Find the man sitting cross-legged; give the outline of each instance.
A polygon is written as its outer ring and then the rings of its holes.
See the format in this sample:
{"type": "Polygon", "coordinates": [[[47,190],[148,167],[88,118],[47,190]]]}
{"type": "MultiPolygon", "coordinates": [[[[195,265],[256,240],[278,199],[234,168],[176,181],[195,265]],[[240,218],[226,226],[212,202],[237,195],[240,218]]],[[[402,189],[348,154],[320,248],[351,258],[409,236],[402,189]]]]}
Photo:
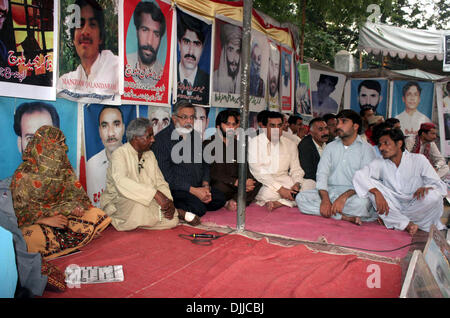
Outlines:
{"type": "MultiPolygon", "coordinates": [[[[215,187],[223,193],[227,201],[225,206],[229,211],[237,211],[238,177],[238,165],[240,157],[238,153],[238,144],[236,132],[238,125],[238,112],[227,109],[220,112],[216,118],[216,134],[209,139],[203,142],[205,159],[210,165],[210,183],[212,187],[215,187]],[[205,158],[209,156],[212,158],[205,158]]],[[[261,183],[257,182],[253,177],[247,167],[246,192],[246,205],[250,205],[261,187],[261,183]]]]}
{"type": "Polygon", "coordinates": [[[106,183],[106,189],[99,200],[102,208],[112,218],[112,223],[116,230],[126,231],[138,228],[155,229],[166,229],[174,227],[178,224],[178,215],[173,203],[169,187],[160,170],[154,155],[149,149],[154,141],[152,122],[146,118],[137,118],[129,123],[126,130],[126,134],[128,142],[118,148],[113,152],[107,172],[106,183]]]}
{"type": "Polygon", "coordinates": [[[296,206],[294,197],[300,190],[303,180],[304,172],[299,163],[297,146],[293,141],[282,135],[283,114],[276,112],[270,112],[263,119],[264,132],[249,140],[248,153],[250,171],[257,181],[263,184],[259,192],[256,197],[256,203],[261,206],[264,205],[271,211],[284,205],[291,207],[296,206]]]}
{"type": "Polygon", "coordinates": [[[372,146],[363,140],[358,134],[361,129],[361,117],[354,110],[343,110],[337,115],[338,121],[336,132],[339,138],[328,144],[325,148],[318,165],[316,179],[316,190],[306,190],[298,194],[296,198],[297,205],[302,213],[320,215],[327,218],[331,217],[348,221],[361,225],[362,221],[370,221],[376,219],[376,214],[371,205],[370,200],[356,196],[352,181],[355,172],[371,162],[375,157],[375,152],[372,146]]]}
{"type": "Polygon", "coordinates": [[[382,132],[377,142],[383,158],[377,158],[368,165],[356,172],[353,181],[357,194],[363,198],[369,198],[387,228],[404,230],[413,235],[420,229],[428,232],[433,224],[440,230],[446,228],[440,221],[443,211],[443,198],[447,193],[447,186],[439,177],[429,161],[423,155],[409,153],[405,148],[405,138],[400,129],[387,129],[382,132]]]}

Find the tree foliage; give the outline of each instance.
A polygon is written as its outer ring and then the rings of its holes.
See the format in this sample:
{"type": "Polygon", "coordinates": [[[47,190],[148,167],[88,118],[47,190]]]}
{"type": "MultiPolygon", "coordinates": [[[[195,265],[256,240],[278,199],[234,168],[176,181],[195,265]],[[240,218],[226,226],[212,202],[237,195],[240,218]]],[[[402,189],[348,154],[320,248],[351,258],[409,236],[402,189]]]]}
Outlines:
{"type": "Polygon", "coordinates": [[[417,3],[412,0],[332,0],[304,0],[254,0],[253,7],[269,15],[280,22],[290,22],[296,24],[301,31],[302,23],[302,5],[306,2],[305,12],[306,14],[304,44],[304,56],[332,66],[334,62],[334,55],[341,50],[356,51],[359,36],[358,29],[365,22],[370,14],[366,12],[368,5],[373,3],[379,5],[381,10],[381,23],[412,28],[429,28],[433,26],[437,29],[450,24],[450,9],[447,0],[421,0],[417,3]],[[428,4],[432,9],[427,9],[423,4],[428,4]]]}

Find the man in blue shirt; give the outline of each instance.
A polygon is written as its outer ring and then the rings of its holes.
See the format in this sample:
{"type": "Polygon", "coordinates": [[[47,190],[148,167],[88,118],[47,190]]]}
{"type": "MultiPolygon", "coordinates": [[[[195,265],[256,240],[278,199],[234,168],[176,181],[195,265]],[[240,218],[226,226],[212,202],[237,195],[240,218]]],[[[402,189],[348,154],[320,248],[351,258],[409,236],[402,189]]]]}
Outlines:
{"type": "Polygon", "coordinates": [[[181,100],[175,104],[172,117],[172,121],[170,125],[158,133],[152,148],[165,179],[168,183],[171,191],[175,206],[178,210],[180,219],[187,221],[190,225],[196,225],[200,224],[200,217],[204,215],[207,211],[212,211],[217,210],[224,206],[226,202],[225,197],[222,192],[209,185],[210,179],[209,166],[203,159],[202,140],[200,134],[193,129],[195,117],[195,108],[188,100],[181,100]]]}
{"type": "Polygon", "coordinates": [[[362,221],[371,221],[377,218],[376,214],[368,199],[359,198],[355,193],[352,181],[355,172],[370,163],[375,157],[375,152],[372,146],[362,139],[358,134],[361,130],[361,117],[355,111],[346,109],[340,112],[337,116],[338,122],[336,131],[338,138],[326,146],[321,157],[317,170],[316,181],[316,189],[304,191],[299,193],[296,198],[297,205],[302,213],[320,215],[327,218],[332,217],[336,219],[342,219],[360,225],[362,221]]]}

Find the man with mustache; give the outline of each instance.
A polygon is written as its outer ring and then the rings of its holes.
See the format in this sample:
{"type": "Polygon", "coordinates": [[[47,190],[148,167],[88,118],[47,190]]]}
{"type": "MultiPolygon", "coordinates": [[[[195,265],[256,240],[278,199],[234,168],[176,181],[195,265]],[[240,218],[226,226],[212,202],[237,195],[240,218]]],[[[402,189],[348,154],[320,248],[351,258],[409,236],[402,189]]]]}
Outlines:
{"type": "Polygon", "coordinates": [[[180,16],[177,28],[178,45],[180,53],[180,58],[177,70],[178,85],[177,90],[177,100],[185,99],[190,101],[195,104],[209,104],[209,74],[199,68],[199,62],[204,48],[205,36],[202,30],[202,22],[196,19],[184,14],[180,16]]]}
{"type": "Polygon", "coordinates": [[[119,231],[128,231],[140,228],[154,230],[159,230],[172,228],[178,225],[178,215],[173,203],[169,187],[159,168],[155,157],[150,149],[155,139],[151,121],[146,118],[137,118],[130,122],[126,131],[127,143],[115,150],[111,158],[111,163],[108,168],[106,189],[101,198],[101,207],[111,217],[114,228],[119,231]]]}
{"type": "Polygon", "coordinates": [[[383,98],[381,94],[381,86],[379,82],[375,80],[364,80],[359,84],[358,89],[358,100],[360,107],[360,111],[368,109],[372,110],[374,114],[376,114],[378,105],[382,102],[383,98]]]}
{"type": "Polygon", "coordinates": [[[252,45],[251,53],[250,76],[250,95],[257,97],[265,97],[265,82],[260,76],[263,59],[262,56],[262,50],[258,42],[256,40],[252,45]]]}
{"type": "Polygon", "coordinates": [[[100,197],[105,189],[106,183],[106,176],[108,165],[111,159],[112,152],[122,145],[122,140],[125,130],[125,126],[123,120],[123,115],[121,109],[116,106],[104,106],[100,112],[98,117],[99,133],[104,149],[93,156],[87,161],[86,168],[87,193],[92,202],[95,206],[99,207],[100,203],[100,197]]]}
{"type": "Polygon", "coordinates": [[[324,119],[320,117],[316,117],[311,120],[309,124],[309,128],[310,134],[304,137],[298,145],[298,149],[300,164],[305,173],[303,186],[302,187],[303,190],[312,190],[316,188],[316,179],[317,167],[329,137],[329,131],[326,123],[324,119]]]}
{"type": "Polygon", "coordinates": [[[280,58],[280,54],[279,50],[275,47],[271,46],[269,58],[269,68],[268,72],[269,80],[269,92],[271,98],[277,99],[278,97],[279,85],[279,74],[280,58]]]}
{"type": "Polygon", "coordinates": [[[153,88],[161,78],[164,68],[157,58],[158,53],[162,38],[165,32],[166,26],[165,18],[160,8],[153,2],[140,1],[137,5],[133,14],[134,22],[136,29],[138,51],[131,54],[127,54],[127,63],[126,68],[132,68],[133,79],[137,82],[144,84],[149,88],[153,88]]]}
{"type": "Polygon", "coordinates": [[[440,221],[443,211],[443,199],[447,194],[447,185],[440,179],[435,170],[425,156],[407,152],[405,146],[405,137],[399,128],[382,130],[377,140],[378,146],[383,158],[378,158],[355,173],[353,180],[355,190],[359,197],[369,199],[386,227],[390,229],[405,230],[412,236],[420,229],[429,232],[431,225],[435,225],[439,231],[446,228],[440,221]]]}
{"type": "Polygon", "coordinates": [[[223,193],[215,188],[210,186],[210,173],[208,164],[204,161],[202,147],[202,142],[200,134],[194,129],[195,109],[193,105],[187,100],[181,100],[175,104],[170,125],[158,133],[156,140],[152,148],[165,179],[169,184],[174,203],[178,211],[180,219],[184,220],[192,225],[197,225],[201,223],[200,218],[208,211],[214,211],[219,209],[225,205],[226,201],[223,193]]]}
{"type": "Polygon", "coordinates": [[[376,154],[372,146],[363,140],[359,134],[362,126],[359,114],[352,110],[347,109],[340,112],[337,116],[338,122],[336,131],[339,138],[327,145],[324,150],[321,157],[317,168],[316,179],[316,189],[301,192],[296,196],[296,201],[301,212],[307,214],[318,215],[328,218],[340,219],[351,222],[357,225],[361,225],[363,221],[372,221],[376,219],[376,214],[370,202],[367,198],[359,198],[356,194],[352,182],[355,172],[368,164],[375,158],[376,154]]]}
{"type": "MultiPolygon", "coordinates": [[[[207,140],[203,142],[205,159],[210,165],[210,170],[211,186],[215,187],[223,193],[227,201],[224,207],[231,211],[237,211],[238,179],[238,160],[240,157],[238,153],[238,144],[236,130],[239,124],[238,113],[233,110],[227,109],[220,112],[216,118],[216,134],[207,140]]],[[[247,166],[246,195],[246,205],[248,206],[255,198],[262,185],[254,179],[247,166]]]]}
{"type": "Polygon", "coordinates": [[[240,94],[241,77],[240,66],[240,61],[242,38],[242,29],[238,26],[226,23],[222,23],[220,30],[220,37],[222,48],[220,56],[219,67],[214,73],[214,91],[225,93],[240,94]]]}
{"type": "Polygon", "coordinates": [[[256,180],[260,182],[262,186],[256,197],[256,204],[266,207],[270,212],[283,206],[292,207],[296,205],[295,196],[301,189],[303,181],[304,172],[301,167],[299,161],[297,146],[293,141],[284,136],[284,132],[282,128],[283,122],[283,115],[278,112],[270,111],[262,120],[262,125],[266,129],[257,136],[248,141],[248,159],[250,171],[256,180]]]}
{"type": "Polygon", "coordinates": [[[57,85],[57,89],[59,96],[81,102],[90,102],[114,100],[118,97],[119,91],[118,83],[119,75],[119,62],[118,57],[109,50],[104,49],[105,41],[105,23],[103,9],[95,0],[76,0],[74,4],[80,7],[80,27],[74,27],[70,29],[71,38],[77,54],[80,60],[80,64],[75,71],[64,74],[59,79],[57,85]],[[96,97],[92,96],[97,94],[101,96],[100,100],[96,97]]]}

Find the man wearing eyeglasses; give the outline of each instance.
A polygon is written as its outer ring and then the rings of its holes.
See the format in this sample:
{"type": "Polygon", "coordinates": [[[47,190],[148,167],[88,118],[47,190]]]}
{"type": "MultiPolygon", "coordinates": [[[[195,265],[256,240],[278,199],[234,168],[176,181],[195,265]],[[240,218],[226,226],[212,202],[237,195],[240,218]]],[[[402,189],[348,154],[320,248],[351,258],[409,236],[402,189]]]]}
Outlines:
{"type": "Polygon", "coordinates": [[[177,96],[178,100],[185,99],[190,101],[195,104],[209,104],[209,74],[198,67],[199,62],[204,48],[205,36],[202,30],[202,22],[186,15],[181,15],[177,28],[178,44],[180,54],[177,72],[178,83],[177,90],[177,96]]]}
{"type": "Polygon", "coordinates": [[[200,224],[200,218],[208,211],[218,210],[226,204],[225,195],[213,187],[209,187],[210,179],[209,165],[203,160],[202,141],[200,134],[194,130],[195,108],[189,101],[181,100],[176,103],[173,110],[172,121],[169,126],[159,132],[153,145],[152,148],[165,179],[168,183],[174,200],[174,204],[179,213],[179,218],[186,221],[189,225],[196,225],[200,224]]]}

